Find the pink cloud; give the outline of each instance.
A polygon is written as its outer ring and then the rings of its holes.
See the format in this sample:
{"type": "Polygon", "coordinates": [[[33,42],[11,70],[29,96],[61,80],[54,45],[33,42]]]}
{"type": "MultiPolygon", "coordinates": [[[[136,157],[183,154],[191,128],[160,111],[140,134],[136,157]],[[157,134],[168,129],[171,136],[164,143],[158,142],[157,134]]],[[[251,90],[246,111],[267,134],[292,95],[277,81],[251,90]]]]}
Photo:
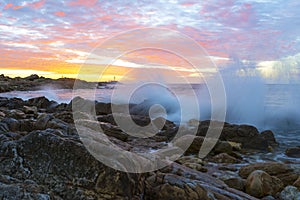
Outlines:
{"type": "Polygon", "coordinates": [[[181,6],[190,7],[188,6],[193,6],[197,3],[191,2],[185,2],[181,4],[181,6]]]}
{"type": "Polygon", "coordinates": [[[6,4],[3,9],[6,10],[12,8],[13,10],[17,10],[23,7],[24,6],[15,6],[11,3],[7,4],[6,4]]]}
{"type": "Polygon", "coordinates": [[[42,23],[46,21],[46,19],[42,18],[34,18],[33,21],[36,22],[42,23]]]}
{"type": "Polygon", "coordinates": [[[73,1],[69,3],[69,5],[74,6],[82,6],[91,7],[95,5],[98,1],[99,0],[75,0],[77,1],[73,1]]]}
{"type": "Polygon", "coordinates": [[[46,0],[40,0],[42,1],[39,1],[32,3],[29,4],[27,5],[35,9],[39,9],[40,8],[45,4],[46,0]]]}
{"type": "Polygon", "coordinates": [[[236,2],[232,0],[227,0],[229,1],[224,1],[219,4],[211,3],[207,3],[205,4],[200,12],[200,14],[204,16],[208,19],[211,19],[219,21],[223,24],[227,26],[240,27],[252,27],[255,25],[256,21],[256,14],[255,10],[252,6],[252,5],[248,3],[241,4],[235,5],[236,2]]]}

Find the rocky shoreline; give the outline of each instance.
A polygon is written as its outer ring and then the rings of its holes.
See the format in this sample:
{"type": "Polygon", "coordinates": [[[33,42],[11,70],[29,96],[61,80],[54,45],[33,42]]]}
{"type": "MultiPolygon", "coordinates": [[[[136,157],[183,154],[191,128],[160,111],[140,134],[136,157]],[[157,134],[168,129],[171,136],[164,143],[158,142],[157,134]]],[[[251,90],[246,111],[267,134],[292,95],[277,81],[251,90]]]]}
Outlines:
{"type": "MultiPolygon", "coordinates": [[[[11,99],[0,97],[0,199],[229,199],[280,199],[284,200],[300,199],[300,170],[291,162],[287,163],[270,161],[251,163],[247,157],[258,152],[267,154],[277,148],[278,144],[272,132],[268,130],[260,133],[255,127],[247,125],[237,125],[225,123],[220,137],[215,147],[207,157],[203,159],[198,158],[198,152],[204,140],[210,121],[203,121],[198,124],[191,120],[187,132],[192,128],[197,128],[197,135],[193,138],[193,142],[182,157],[175,162],[164,168],[153,172],[138,174],[121,172],[108,167],[97,160],[89,153],[82,143],[76,130],[72,110],[72,103],[77,103],[84,106],[95,103],[78,97],[68,104],[51,101],[43,97],[30,99],[26,101],[16,98],[11,99]]],[[[92,129],[94,123],[99,123],[104,131],[103,139],[108,139],[125,150],[135,152],[151,149],[159,149],[173,138],[178,128],[173,122],[166,121],[162,131],[150,138],[138,139],[125,133],[117,126],[111,113],[111,104],[96,102],[95,109],[97,117],[97,122],[83,117],[82,124],[89,124],[92,129]]],[[[150,120],[148,116],[135,114],[131,117],[138,125],[147,125],[150,120]]],[[[299,147],[292,147],[286,151],[288,156],[299,157],[299,147]]],[[[84,117],[86,113],[77,113],[84,117]]],[[[179,141],[184,142],[184,137],[179,141]]]]}

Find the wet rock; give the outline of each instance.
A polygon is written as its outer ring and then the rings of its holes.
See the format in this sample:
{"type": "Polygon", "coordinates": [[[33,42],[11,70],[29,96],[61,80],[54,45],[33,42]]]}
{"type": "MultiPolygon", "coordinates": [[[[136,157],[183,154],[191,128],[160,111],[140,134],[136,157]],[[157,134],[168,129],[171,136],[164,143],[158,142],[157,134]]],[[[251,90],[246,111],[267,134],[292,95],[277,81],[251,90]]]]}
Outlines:
{"type": "Polygon", "coordinates": [[[35,123],[37,123],[33,120],[31,119],[26,119],[22,120],[19,120],[19,131],[31,132],[31,131],[35,130],[35,123]]]}
{"type": "Polygon", "coordinates": [[[62,104],[55,105],[49,108],[47,108],[47,111],[50,112],[55,113],[63,111],[67,111],[71,112],[72,110],[73,109],[69,109],[68,104],[64,103],[60,103],[62,104]]]}
{"type": "Polygon", "coordinates": [[[209,200],[210,199],[208,194],[205,190],[205,189],[198,185],[192,188],[188,185],[184,188],[180,187],[176,185],[173,185],[169,183],[165,183],[157,188],[157,189],[153,191],[152,195],[150,194],[152,197],[145,199],[155,199],[168,200],[173,199],[192,200],[201,199],[205,200],[209,200]],[[187,193],[185,192],[188,191],[187,193]]]}
{"type": "Polygon", "coordinates": [[[20,110],[14,109],[12,110],[11,110],[7,113],[7,117],[10,117],[16,119],[22,119],[26,118],[26,116],[24,112],[20,110]]]}
{"type": "Polygon", "coordinates": [[[80,125],[98,132],[106,134],[108,136],[116,138],[122,141],[127,141],[129,135],[121,130],[121,129],[117,127],[107,123],[90,120],[77,120],[75,124],[80,125]]]}
{"type": "Polygon", "coordinates": [[[269,195],[267,196],[262,198],[261,200],[276,200],[273,196],[269,195]]]}
{"type": "Polygon", "coordinates": [[[76,119],[77,120],[94,120],[99,119],[95,117],[95,116],[87,114],[87,113],[75,111],[76,112],[72,112],[73,116],[74,119],[72,120],[76,119]]]}
{"type": "Polygon", "coordinates": [[[0,119],[3,119],[6,115],[6,114],[0,111],[0,119]]]}
{"type": "Polygon", "coordinates": [[[11,110],[12,109],[20,109],[25,105],[27,104],[21,99],[19,98],[11,98],[9,99],[1,99],[4,101],[0,101],[0,106],[4,107],[11,110]]]}
{"type": "Polygon", "coordinates": [[[96,115],[104,115],[111,114],[112,112],[111,107],[111,103],[105,103],[99,102],[95,104],[96,115]]]}
{"type": "Polygon", "coordinates": [[[289,172],[287,173],[280,174],[274,175],[278,178],[284,183],[284,186],[290,185],[294,185],[293,184],[297,179],[299,176],[300,175],[294,172],[289,172]]]}
{"type": "Polygon", "coordinates": [[[280,199],[283,200],[300,200],[300,194],[299,190],[295,187],[291,186],[286,186],[288,187],[285,187],[283,191],[280,194],[280,199]]]}
{"type": "Polygon", "coordinates": [[[14,89],[12,89],[12,88],[7,85],[6,85],[1,82],[0,83],[1,83],[0,88],[0,93],[7,92],[8,92],[14,89]]]}
{"type": "Polygon", "coordinates": [[[225,123],[224,127],[222,128],[222,132],[220,138],[220,140],[224,140],[237,143],[241,143],[242,144],[242,148],[249,149],[263,150],[265,151],[269,150],[271,146],[277,145],[274,135],[271,131],[265,131],[260,134],[259,133],[256,127],[248,125],[234,125],[225,123]]]}
{"type": "Polygon", "coordinates": [[[50,196],[44,187],[38,185],[33,181],[28,180],[22,181],[6,175],[0,175],[0,198],[3,199],[41,199],[46,200],[51,199],[50,196]]]}
{"type": "Polygon", "coordinates": [[[225,141],[221,141],[217,143],[213,150],[213,152],[217,154],[221,153],[225,153],[229,154],[232,153],[233,147],[232,149],[232,145],[229,142],[225,141]]]}
{"type": "Polygon", "coordinates": [[[238,177],[234,177],[230,178],[223,180],[229,187],[242,191],[246,190],[245,189],[246,182],[245,180],[238,177]]]}
{"type": "Polygon", "coordinates": [[[54,117],[63,121],[67,123],[74,123],[73,117],[73,113],[72,113],[68,111],[61,111],[63,112],[54,113],[53,115],[54,117]]]}
{"type": "MultiPolygon", "coordinates": [[[[196,154],[198,155],[200,149],[203,143],[205,138],[201,136],[198,136],[190,135],[187,134],[179,138],[175,141],[175,145],[180,147],[184,147],[188,148],[187,149],[185,153],[188,154],[196,154]],[[191,144],[190,146],[186,147],[186,143],[187,144],[191,144]]],[[[213,149],[212,151],[214,154],[221,153],[227,153],[232,154],[232,147],[228,142],[224,141],[220,141],[212,138],[213,139],[206,138],[207,141],[211,141],[212,143],[216,143],[216,145],[213,149]]]]}
{"type": "Polygon", "coordinates": [[[239,174],[241,177],[245,178],[252,172],[256,170],[262,170],[273,176],[275,176],[281,180],[285,186],[294,184],[295,179],[296,181],[299,175],[293,171],[293,169],[289,166],[283,163],[269,162],[265,162],[267,163],[256,163],[241,167],[239,174]]]}
{"type": "Polygon", "coordinates": [[[77,96],[78,97],[73,98],[69,104],[68,103],[67,109],[76,112],[91,113],[91,114],[96,113],[95,110],[95,102],[88,100],[82,98],[77,96]]]}
{"type": "Polygon", "coordinates": [[[284,174],[294,171],[287,165],[282,163],[272,162],[265,162],[261,163],[256,163],[250,164],[246,166],[241,167],[239,171],[239,175],[243,178],[247,178],[252,172],[256,170],[260,170],[264,171],[269,174],[273,176],[275,176],[280,174],[284,174]]]}
{"type": "Polygon", "coordinates": [[[198,136],[189,135],[185,135],[179,138],[174,142],[175,146],[177,146],[183,149],[184,151],[184,148],[187,148],[185,152],[185,154],[197,154],[198,156],[199,151],[204,140],[204,137],[198,136]],[[187,144],[192,144],[189,146],[187,146],[187,144]]]}
{"type": "MultiPolygon", "coordinates": [[[[129,199],[139,192],[135,186],[135,183],[138,183],[138,176],[119,172],[107,167],[93,158],[87,151],[80,141],[73,138],[62,137],[53,130],[34,131],[16,141],[4,144],[0,146],[0,157],[7,157],[0,162],[0,175],[11,175],[14,179],[27,180],[25,179],[33,180],[38,186],[44,186],[47,193],[51,190],[52,200],[55,196],[63,199],[75,199],[79,198],[84,199],[129,199]]],[[[12,187],[8,188],[2,185],[0,179],[0,187],[4,188],[0,193],[7,190],[11,193],[6,193],[10,198],[15,196],[13,191],[22,193],[26,191],[29,195],[44,194],[43,191],[29,191],[25,190],[16,183],[11,183],[12,187]]],[[[21,199],[31,199],[25,196],[21,199]]]]}
{"type": "Polygon", "coordinates": [[[55,118],[54,118],[50,120],[49,120],[46,125],[45,129],[49,128],[52,129],[57,129],[62,130],[66,132],[68,132],[69,127],[67,123],[59,119],[55,118]]]}
{"type": "Polygon", "coordinates": [[[300,192],[300,175],[297,180],[293,183],[293,186],[297,187],[300,192]]]}
{"type": "Polygon", "coordinates": [[[222,166],[218,167],[219,170],[226,171],[231,171],[235,172],[238,171],[237,167],[233,166],[222,166]]]}
{"type": "Polygon", "coordinates": [[[9,131],[9,128],[7,124],[2,122],[0,122],[0,133],[4,133],[9,131]]]}
{"type": "Polygon", "coordinates": [[[248,125],[241,125],[238,127],[237,134],[238,136],[243,137],[252,137],[257,136],[259,132],[258,131],[256,127],[248,125]]]}
{"type": "Polygon", "coordinates": [[[183,156],[181,157],[175,161],[181,164],[188,163],[186,162],[191,163],[196,163],[202,165],[204,165],[206,162],[199,158],[195,156],[183,156]]]}
{"type": "Polygon", "coordinates": [[[246,142],[243,144],[243,148],[256,149],[256,150],[269,151],[274,147],[278,146],[278,144],[275,139],[273,132],[269,131],[265,131],[260,134],[253,136],[255,137],[249,138],[248,142],[246,142]]]}
{"type": "Polygon", "coordinates": [[[285,154],[289,157],[300,158],[300,147],[293,147],[286,149],[285,154]]]}
{"type": "Polygon", "coordinates": [[[28,114],[32,114],[36,115],[37,113],[37,107],[35,106],[24,106],[23,109],[24,113],[28,114]]]}
{"type": "MultiPolygon", "coordinates": [[[[113,125],[117,125],[115,121],[114,122],[114,118],[112,114],[107,114],[109,115],[98,115],[97,118],[98,121],[103,122],[109,123],[113,125]]],[[[78,119],[82,118],[83,119],[90,119],[89,117],[87,118],[83,116],[84,117],[78,117],[78,119]]]]}
{"type": "Polygon", "coordinates": [[[44,114],[42,114],[38,117],[36,122],[35,125],[35,129],[38,130],[42,130],[46,129],[47,125],[50,120],[54,119],[54,117],[52,115],[43,113],[44,114]]]}
{"type": "Polygon", "coordinates": [[[280,179],[277,178],[273,176],[271,176],[265,172],[260,170],[256,170],[251,173],[248,177],[246,181],[245,191],[252,196],[259,198],[260,198],[264,197],[268,195],[275,195],[284,188],[283,184],[280,179]]]}
{"type": "Polygon", "coordinates": [[[124,132],[119,128],[115,126],[111,126],[107,124],[101,124],[101,126],[103,129],[105,134],[108,136],[116,138],[122,141],[127,141],[128,139],[128,134],[124,132]]]}
{"type": "MultiPolygon", "coordinates": [[[[177,164],[173,164],[165,169],[160,170],[160,172],[155,175],[151,176],[146,179],[145,186],[146,184],[145,194],[147,194],[145,199],[179,199],[176,196],[178,189],[181,191],[184,190],[187,194],[181,198],[184,199],[236,199],[256,199],[249,196],[244,193],[228,187],[225,183],[219,180],[215,179],[208,174],[193,170],[177,164]],[[170,192],[168,195],[167,191],[160,193],[161,189],[165,190],[165,185],[167,185],[168,191],[170,188],[170,192]],[[191,177],[192,179],[188,178],[186,177],[191,177]]],[[[178,194],[181,195],[181,192],[178,194]]]]}
{"type": "Polygon", "coordinates": [[[278,146],[278,143],[275,138],[274,134],[271,130],[267,130],[262,132],[261,131],[260,135],[264,141],[265,140],[268,141],[268,145],[271,146],[278,146]]]}
{"type": "Polygon", "coordinates": [[[16,140],[20,138],[21,136],[22,135],[12,132],[7,132],[4,134],[8,140],[16,140]]]}
{"type": "Polygon", "coordinates": [[[20,122],[17,120],[13,118],[4,118],[1,122],[7,125],[8,129],[11,131],[19,131],[20,127],[20,122]]]}
{"type": "Polygon", "coordinates": [[[32,99],[27,100],[27,103],[32,106],[36,106],[37,108],[41,108],[45,109],[56,106],[57,104],[57,102],[53,101],[49,101],[46,97],[42,96],[43,97],[30,98],[32,99]]]}
{"type": "Polygon", "coordinates": [[[239,163],[241,162],[237,159],[231,156],[226,153],[221,153],[217,155],[216,155],[209,160],[216,163],[239,163]]]}
{"type": "Polygon", "coordinates": [[[239,143],[228,141],[228,143],[233,147],[231,148],[235,151],[240,151],[242,149],[242,145],[243,144],[239,143]]]}
{"type": "Polygon", "coordinates": [[[201,164],[189,162],[186,162],[182,165],[188,167],[195,170],[203,172],[207,172],[207,168],[203,167],[201,164]]]}

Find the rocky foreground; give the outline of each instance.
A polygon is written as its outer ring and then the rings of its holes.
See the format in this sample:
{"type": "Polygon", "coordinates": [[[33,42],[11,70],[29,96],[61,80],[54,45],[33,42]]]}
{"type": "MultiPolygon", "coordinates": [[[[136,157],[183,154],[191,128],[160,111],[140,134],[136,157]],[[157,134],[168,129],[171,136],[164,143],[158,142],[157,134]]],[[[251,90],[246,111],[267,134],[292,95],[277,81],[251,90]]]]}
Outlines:
{"type": "MultiPolygon", "coordinates": [[[[220,139],[210,154],[204,159],[199,159],[197,155],[206,134],[210,121],[204,121],[199,124],[194,121],[190,121],[188,132],[192,128],[197,128],[197,135],[191,145],[182,157],[172,164],[160,170],[141,174],[132,174],[118,171],[108,167],[92,157],[82,143],[75,128],[72,110],[72,104],[59,104],[42,97],[31,99],[25,101],[16,98],[10,99],[0,97],[0,199],[159,199],[241,199],[280,199],[285,200],[300,199],[300,186],[299,169],[292,163],[269,162],[249,163],[248,155],[263,152],[267,153],[276,149],[278,145],[271,130],[259,133],[255,127],[247,125],[236,125],[225,123],[220,139]]],[[[97,122],[93,121],[83,113],[76,113],[83,115],[81,123],[92,125],[99,122],[104,131],[103,140],[108,138],[117,145],[128,151],[145,151],[150,148],[159,149],[173,138],[178,128],[174,123],[167,121],[162,130],[154,136],[146,139],[139,139],[127,134],[117,126],[111,113],[110,104],[95,103],[97,122]]],[[[135,112],[132,118],[138,125],[146,125],[151,120],[146,116],[141,116],[135,112]]],[[[299,157],[299,147],[294,147],[286,151],[290,156],[299,157]]],[[[92,102],[79,98],[72,99],[78,104],[84,106],[91,104],[92,102]]]]}

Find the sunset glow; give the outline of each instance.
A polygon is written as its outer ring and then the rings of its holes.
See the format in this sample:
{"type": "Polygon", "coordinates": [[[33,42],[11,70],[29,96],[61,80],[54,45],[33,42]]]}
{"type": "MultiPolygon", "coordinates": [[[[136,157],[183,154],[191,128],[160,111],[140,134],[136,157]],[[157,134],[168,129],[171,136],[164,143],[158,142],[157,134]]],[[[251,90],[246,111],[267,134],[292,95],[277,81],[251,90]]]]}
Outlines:
{"type": "MultiPolygon", "coordinates": [[[[293,77],[299,77],[299,60],[297,55],[300,51],[299,26],[293,23],[300,21],[298,12],[300,5],[299,1],[294,0],[290,1],[249,0],[235,1],[231,0],[222,2],[214,0],[206,1],[188,1],[184,0],[166,1],[157,1],[150,3],[139,1],[98,1],[66,0],[62,1],[36,0],[19,1],[15,0],[0,0],[0,73],[7,74],[11,76],[25,76],[34,73],[53,78],[64,77],[75,77],[83,63],[88,63],[95,66],[96,73],[97,68],[105,68],[108,64],[112,68],[107,70],[101,80],[110,80],[114,77],[121,79],[123,74],[128,72],[132,68],[142,68],[153,67],[158,70],[167,70],[172,75],[172,70],[182,73],[188,77],[193,77],[196,73],[191,70],[182,58],[160,51],[139,51],[125,55],[118,59],[113,64],[106,62],[111,59],[104,57],[87,60],[94,48],[98,46],[104,41],[125,31],[138,28],[152,27],[173,29],[193,39],[207,51],[211,59],[222,69],[230,68],[234,63],[244,60],[254,63],[261,76],[266,79],[276,79],[281,73],[266,62],[285,62],[293,56],[295,64],[287,68],[288,73],[293,73],[293,77]],[[164,65],[169,67],[159,67],[164,65]]],[[[176,44],[170,36],[165,34],[163,40],[169,43],[176,44]]],[[[118,51],[125,45],[130,45],[130,43],[123,44],[111,47],[114,51],[118,51]]],[[[90,80],[96,80],[92,77],[86,78],[90,80]]],[[[204,67],[203,71],[210,71],[204,67]]],[[[136,41],[135,36],[131,42],[136,41]]],[[[176,45],[185,46],[179,43],[176,45]]]]}

